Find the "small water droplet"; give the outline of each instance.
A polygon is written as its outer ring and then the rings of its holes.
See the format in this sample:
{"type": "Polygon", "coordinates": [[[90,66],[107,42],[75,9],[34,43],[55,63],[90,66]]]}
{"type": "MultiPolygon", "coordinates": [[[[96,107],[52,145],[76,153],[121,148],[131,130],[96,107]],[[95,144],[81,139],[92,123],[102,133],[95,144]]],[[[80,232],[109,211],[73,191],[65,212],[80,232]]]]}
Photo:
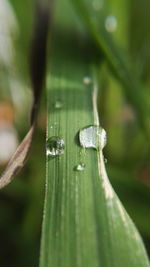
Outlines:
{"type": "Polygon", "coordinates": [[[74,169],[76,170],[74,171],[84,171],[85,169],[85,164],[83,163],[78,164],[77,167],[76,165],[74,169]]]}
{"type": "Polygon", "coordinates": [[[79,138],[80,144],[83,148],[88,148],[103,149],[106,144],[106,132],[102,127],[98,126],[91,125],[91,126],[86,127],[80,130],[79,134],[79,138]]]}
{"type": "Polygon", "coordinates": [[[117,18],[116,17],[112,15],[108,15],[106,18],[105,23],[105,28],[108,32],[112,32],[116,31],[118,25],[117,18]]]}
{"type": "Polygon", "coordinates": [[[62,102],[58,100],[55,102],[55,108],[57,109],[61,109],[62,107],[62,102]]]}
{"type": "Polygon", "coordinates": [[[64,140],[60,138],[57,136],[52,136],[54,137],[50,137],[47,141],[46,146],[46,152],[47,156],[52,156],[52,157],[60,155],[64,153],[64,140]]]}
{"type": "Polygon", "coordinates": [[[103,6],[104,3],[103,0],[93,0],[92,5],[93,5],[93,9],[97,10],[96,11],[100,10],[103,6]]]}
{"type": "Polygon", "coordinates": [[[83,79],[83,83],[86,85],[89,85],[91,82],[91,78],[87,76],[86,75],[83,79]]]}

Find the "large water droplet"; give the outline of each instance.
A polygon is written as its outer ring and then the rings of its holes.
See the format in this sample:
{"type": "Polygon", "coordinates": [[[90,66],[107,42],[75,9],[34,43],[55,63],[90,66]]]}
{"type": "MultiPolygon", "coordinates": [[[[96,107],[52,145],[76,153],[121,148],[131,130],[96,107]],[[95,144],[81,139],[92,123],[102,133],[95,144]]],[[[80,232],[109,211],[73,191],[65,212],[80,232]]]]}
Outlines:
{"type": "Polygon", "coordinates": [[[54,137],[50,137],[47,141],[46,146],[46,152],[47,156],[51,156],[52,157],[60,155],[64,153],[64,140],[60,138],[57,136],[52,136],[54,137]]]}
{"type": "Polygon", "coordinates": [[[116,31],[117,27],[118,24],[117,19],[116,17],[112,15],[108,15],[106,18],[105,23],[105,28],[108,32],[112,32],[116,31]]]}
{"type": "Polygon", "coordinates": [[[77,171],[84,171],[85,169],[85,164],[83,163],[78,164],[77,166],[75,166],[74,170],[77,171]]]}
{"type": "Polygon", "coordinates": [[[102,127],[98,126],[91,125],[91,126],[86,127],[80,130],[79,134],[79,138],[80,144],[83,148],[88,148],[103,149],[106,144],[106,132],[102,127]]]}

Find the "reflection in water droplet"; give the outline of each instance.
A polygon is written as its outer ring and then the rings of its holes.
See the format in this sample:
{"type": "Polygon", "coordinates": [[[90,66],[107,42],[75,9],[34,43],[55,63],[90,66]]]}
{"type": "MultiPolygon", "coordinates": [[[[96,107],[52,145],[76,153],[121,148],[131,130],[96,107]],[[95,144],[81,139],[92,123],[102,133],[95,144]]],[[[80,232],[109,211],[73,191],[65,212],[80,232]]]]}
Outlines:
{"type": "Polygon", "coordinates": [[[108,32],[112,32],[116,31],[118,22],[117,21],[116,17],[112,15],[108,15],[106,18],[105,23],[105,28],[108,32]]]}
{"type": "Polygon", "coordinates": [[[83,148],[88,148],[103,149],[106,144],[106,131],[102,128],[99,126],[91,126],[93,125],[86,127],[80,130],[79,134],[79,138],[80,144],[83,148]]]}
{"type": "Polygon", "coordinates": [[[92,4],[94,9],[96,10],[96,11],[101,9],[102,8],[104,3],[103,0],[93,0],[92,4]]]}
{"type": "Polygon", "coordinates": [[[62,104],[58,99],[55,103],[55,108],[57,109],[61,109],[62,108],[62,104]]]}
{"type": "Polygon", "coordinates": [[[75,166],[74,170],[77,171],[84,171],[85,169],[85,164],[83,163],[78,164],[77,166],[75,166]]]}
{"type": "Polygon", "coordinates": [[[91,78],[86,76],[83,78],[83,82],[85,85],[89,85],[91,82],[91,78]]]}
{"type": "Polygon", "coordinates": [[[50,137],[47,141],[46,146],[46,152],[47,156],[52,156],[52,157],[60,155],[64,153],[64,140],[59,138],[58,136],[52,136],[54,137],[50,137]]]}

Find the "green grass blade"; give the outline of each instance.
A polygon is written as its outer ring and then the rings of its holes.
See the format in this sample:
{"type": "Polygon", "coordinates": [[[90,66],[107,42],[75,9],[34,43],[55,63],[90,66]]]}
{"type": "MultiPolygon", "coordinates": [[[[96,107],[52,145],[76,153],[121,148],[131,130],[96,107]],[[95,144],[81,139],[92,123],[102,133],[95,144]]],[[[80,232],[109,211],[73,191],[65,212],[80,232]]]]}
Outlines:
{"type": "Polygon", "coordinates": [[[67,62],[65,70],[59,64],[60,74],[56,73],[51,76],[48,88],[49,103],[48,110],[50,115],[48,121],[48,137],[53,136],[59,136],[63,138],[65,142],[65,154],[47,162],[47,181],[42,243],[41,250],[41,267],[52,267],[62,266],[67,267],[76,266],[80,267],[89,266],[93,267],[104,266],[129,266],[144,267],[149,266],[142,242],[133,224],[113,191],[106,175],[102,156],[93,150],[86,151],[85,162],[86,166],[85,171],[81,172],[74,171],[74,167],[80,162],[80,154],[81,150],[75,142],[76,135],[81,128],[94,123],[94,117],[92,105],[91,87],[89,91],[83,84],[82,79],[86,68],[83,64],[78,65],[67,62]],[[52,110],[53,105],[58,98],[64,105],[61,110],[52,110]]]}
{"type": "Polygon", "coordinates": [[[57,1],[57,5],[61,13],[61,17],[60,21],[56,20],[57,29],[53,34],[53,43],[51,46],[51,64],[47,81],[48,112],[47,131],[47,138],[54,136],[58,136],[64,140],[65,144],[64,154],[56,157],[47,159],[47,167],[46,190],[42,234],[40,263],[40,267],[121,267],[148,267],[149,265],[147,256],[141,239],[133,223],[126,212],[112,188],[109,182],[105,169],[102,151],[91,149],[83,150],[79,145],[78,135],[80,129],[89,125],[98,124],[96,101],[96,96],[98,87],[96,65],[88,62],[85,48],[83,41],[77,31],[68,31],[72,29],[78,29],[72,10],[67,1],[57,1]],[[76,171],[75,168],[79,163],[85,163],[85,167],[84,171],[76,171]],[[87,85],[84,81],[84,77],[90,77],[91,81],[87,85]],[[62,33],[64,28],[70,33],[68,36],[62,33]]]}

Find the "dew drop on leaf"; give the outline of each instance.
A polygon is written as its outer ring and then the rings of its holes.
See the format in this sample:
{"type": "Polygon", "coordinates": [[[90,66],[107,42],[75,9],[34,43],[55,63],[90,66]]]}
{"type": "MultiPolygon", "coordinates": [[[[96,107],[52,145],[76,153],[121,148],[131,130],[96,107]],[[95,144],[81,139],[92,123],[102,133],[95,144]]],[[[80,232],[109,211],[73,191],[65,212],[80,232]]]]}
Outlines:
{"type": "Polygon", "coordinates": [[[77,171],[84,171],[85,169],[85,164],[83,163],[78,164],[77,166],[75,166],[74,170],[77,171]]]}
{"type": "Polygon", "coordinates": [[[98,149],[102,150],[106,144],[106,132],[102,127],[98,126],[91,125],[84,128],[79,131],[79,137],[80,145],[84,148],[91,148],[98,149]]]}
{"type": "Polygon", "coordinates": [[[53,157],[63,154],[64,152],[65,145],[64,144],[64,140],[60,138],[57,136],[53,136],[49,138],[46,143],[46,155],[49,156],[53,157]]]}

